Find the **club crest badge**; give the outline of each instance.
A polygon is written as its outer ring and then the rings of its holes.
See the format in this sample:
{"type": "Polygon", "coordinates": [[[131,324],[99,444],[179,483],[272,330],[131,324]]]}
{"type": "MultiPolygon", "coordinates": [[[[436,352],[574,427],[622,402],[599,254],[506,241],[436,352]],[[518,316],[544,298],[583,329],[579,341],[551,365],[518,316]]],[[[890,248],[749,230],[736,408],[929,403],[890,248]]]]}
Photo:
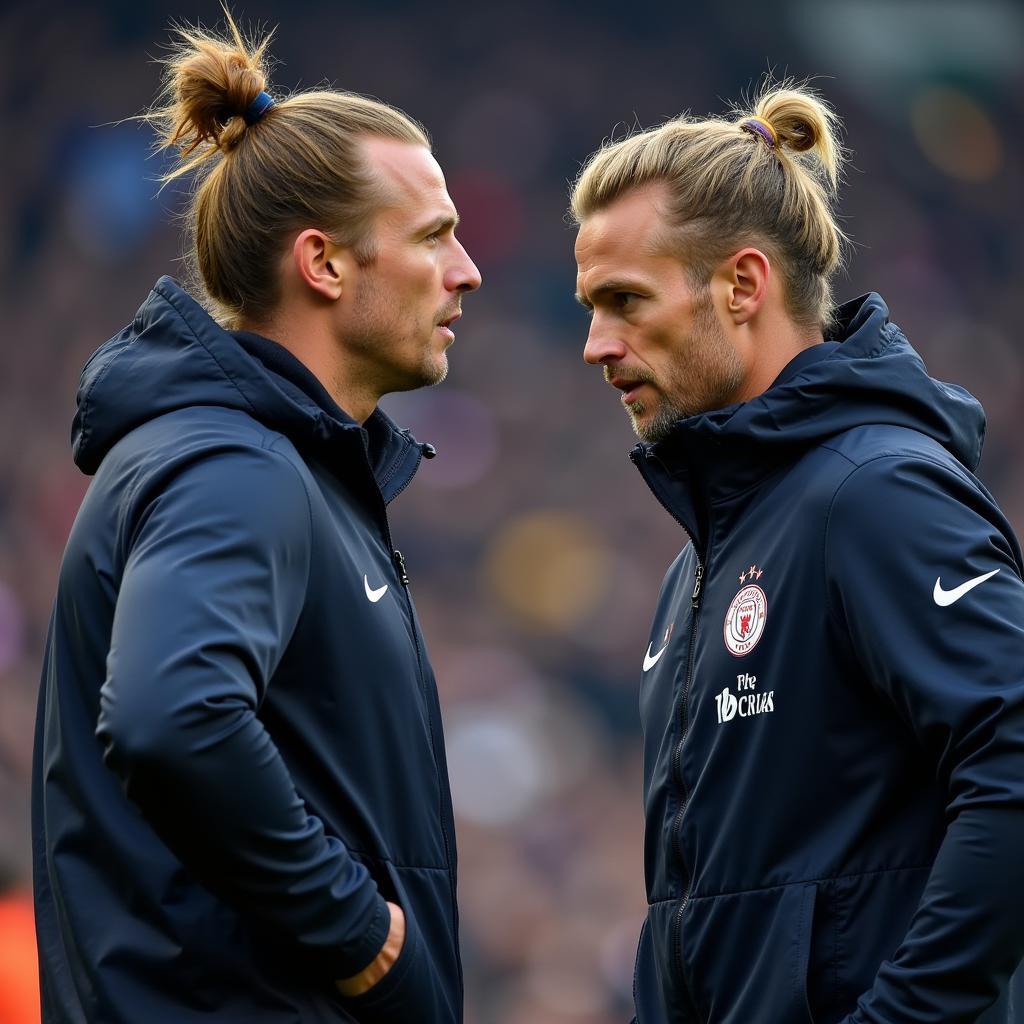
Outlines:
{"type": "Polygon", "coordinates": [[[754,648],[763,634],[767,613],[767,598],[761,587],[753,580],[759,580],[764,571],[755,565],[739,575],[741,588],[732,601],[726,614],[724,626],[724,638],[725,644],[730,653],[738,657],[745,655],[754,648]]]}

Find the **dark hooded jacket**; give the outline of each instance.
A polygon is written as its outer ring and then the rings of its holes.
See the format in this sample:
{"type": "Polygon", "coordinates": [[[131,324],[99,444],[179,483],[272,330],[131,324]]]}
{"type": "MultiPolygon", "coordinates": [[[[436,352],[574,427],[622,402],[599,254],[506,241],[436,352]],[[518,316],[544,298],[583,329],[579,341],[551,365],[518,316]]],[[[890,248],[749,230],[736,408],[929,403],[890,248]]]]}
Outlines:
{"type": "Polygon", "coordinates": [[[679,421],[663,442],[636,446],[631,456],[655,494],[691,537],[665,578],[644,660],[640,698],[644,745],[648,914],[638,948],[634,997],[639,1024],[1007,1024],[1024,1021],[1024,977],[1016,970],[1024,952],[1024,589],[1020,546],[992,497],[974,475],[985,429],[982,409],[963,389],[934,381],[874,293],[840,309],[835,337],[799,355],[767,392],[746,403],[679,421]]]}
{"type": "Polygon", "coordinates": [[[46,647],[35,747],[33,814],[35,885],[44,1021],[63,1024],[186,1024],[213,1019],[248,1024],[461,1021],[462,985],[458,953],[453,824],[436,689],[408,588],[404,562],[391,541],[385,505],[408,484],[425,450],[378,411],[361,427],[342,412],[310,372],[283,348],[256,335],[226,333],[169,278],[162,278],[130,325],[93,355],[83,373],[73,433],[75,462],[93,478],[68,540],[46,647]],[[343,1001],[333,980],[354,975],[372,960],[386,939],[390,917],[385,899],[403,906],[408,930],[402,955],[384,979],[365,996],[343,1001]]]}

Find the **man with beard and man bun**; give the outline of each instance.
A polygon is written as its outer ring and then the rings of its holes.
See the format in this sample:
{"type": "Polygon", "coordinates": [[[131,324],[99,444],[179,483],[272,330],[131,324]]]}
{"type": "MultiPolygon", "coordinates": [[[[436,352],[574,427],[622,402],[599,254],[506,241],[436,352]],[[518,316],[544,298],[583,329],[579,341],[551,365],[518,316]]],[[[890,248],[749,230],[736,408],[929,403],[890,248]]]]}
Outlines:
{"type": "Polygon", "coordinates": [[[809,88],[766,89],[752,108],[725,119],[680,118],[606,145],[588,160],[573,188],[579,299],[593,316],[583,356],[616,388],[640,438],[630,458],[690,540],[666,575],[642,665],[640,705],[644,741],[647,915],[637,951],[635,1001],[638,1024],[1004,1024],[1024,1020],[1024,778],[1024,590],[1021,549],[1006,518],[976,476],[985,422],[980,405],[961,388],[934,380],[875,292],[834,308],[830,286],[844,243],[832,206],[841,163],[837,118],[809,88]]]}
{"type": "Polygon", "coordinates": [[[179,172],[198,174],[189,215],[195,269],[213,315],[170,278],[161,278],[128,326],[96,351],[84,369],[73,432],[75,462],[93,478],[64,553],[43,670],[34,769],[35,894],[44,1022],[131,1024],[462,1021],[462,976],[458,947],[453,823],[437,693],[412,601],[405,562],[392,541],[385,509],[433,450],[397,428],[376,406],[382,395],[440,382],[463,295],[481,284],[477,269],[454,235],[458,217],[424,130],[399,110],[356,95],[322,90],[277,97],[266,90],[265,46],[249,46],[231,20],[225,37],[184,29],[168,64],[166,99],[150,114],[165,149],[180,150],[179,172]]]}

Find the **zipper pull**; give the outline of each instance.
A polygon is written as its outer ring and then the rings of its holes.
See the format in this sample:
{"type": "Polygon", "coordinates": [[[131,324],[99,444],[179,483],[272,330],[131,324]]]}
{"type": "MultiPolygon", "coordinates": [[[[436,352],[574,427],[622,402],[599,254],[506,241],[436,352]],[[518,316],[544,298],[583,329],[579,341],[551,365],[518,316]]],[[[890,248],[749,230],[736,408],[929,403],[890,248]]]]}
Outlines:
{"type": "Polygon", "coordinates": [[[408,575],[404,558],[400,550],[395,549],[392,554],[393,559],[398,571],[401,584],[407,588],[411,582],[408,575]]]}
{"type": "Polygon", "coordinates": [[[695,571],[694,577],[695,581],[692,596],[692,606],[695,610],[699,607],[702,588],[702,582],[704,571],[703,565],[698,562],[695,571]]]}

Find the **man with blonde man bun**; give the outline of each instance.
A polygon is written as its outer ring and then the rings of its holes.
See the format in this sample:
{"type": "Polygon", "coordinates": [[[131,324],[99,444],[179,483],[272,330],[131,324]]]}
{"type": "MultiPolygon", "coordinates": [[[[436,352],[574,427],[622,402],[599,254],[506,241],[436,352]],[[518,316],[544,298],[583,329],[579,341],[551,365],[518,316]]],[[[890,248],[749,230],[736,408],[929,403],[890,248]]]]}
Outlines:
{"type": "Polygon", "coordinates": [[[376,406],[382,395],[442,381],[463,295],[480,286],[479,271],[456,238],[457,214],[423,128],[395,108],[351,94],[317,91],[275,97],[267,91],[264,49],[247,45],[230,19],[225,37],[185,29],[168,63],[167,95],[152,113],[163,147],[180,152],[179,172],[199,175],[189,215],[195,272],[210,311],[169,278],[161,278],[128,325],[94,354],[84,369],[73,432],[75,461],[93,479],[64,553],[43,671],[33,783],[35,894],[45,1024],[342,1024],[456,1024],[463,1019],[453,822],[437,693],[410,593],[406,563],[392,540],[386,509],[433,450],[397,428],[376,406]]]}
{"type": "Polygon", "coordinates": [[[1024,590],[1021,549],[1003,513],[975,475],[985,429],[982,408],[963,388],[933,380],[875,292],[834,308],[830,285],[844,242],[832,205],[842,163],[835,115],[806,87],[766,90],[752,109],[725,120],[680,118],[605,146],[587,161],[573,189],[579,298],[593,316],[583,358],[602,369],[641,437],[630,458],[690,541],[667,572],[642,664],[640,707],[644,739],[647,915],[636,960],[635,999],[637,1024],[1007,1024],[1024,1019],[1024,727],[1024,590]]]}

